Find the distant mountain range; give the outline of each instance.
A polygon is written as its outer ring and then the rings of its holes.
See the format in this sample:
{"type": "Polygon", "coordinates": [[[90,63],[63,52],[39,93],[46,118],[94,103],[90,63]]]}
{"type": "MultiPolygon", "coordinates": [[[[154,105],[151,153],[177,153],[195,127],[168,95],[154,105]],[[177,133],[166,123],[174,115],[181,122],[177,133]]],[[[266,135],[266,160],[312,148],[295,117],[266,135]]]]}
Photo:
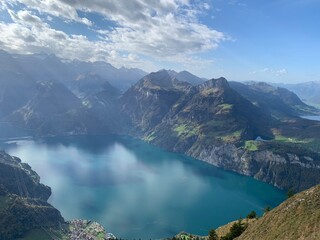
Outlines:
{"type": "Polygon", "coordinates": [[[293,84],[275,84],[273,85],[285,88],[295,93],[305,102],[319,107],[320,105],[320,96],[319,98],[320,90],[320,81],[310,81],[312,82],[308,82],[293,84]]]}
{"type": "Polygon", "coordinates": [[[254,177],[284,189],[303,190],[320,182],[320,159],[319,150],[320,122],[302,119],[298,116],[303,115],[319,114],[319,110],[302,102],[297,95],[287,89],[274,87],[265,83],[245,83],[229,82],[223,78],[205,80],[185,71],[178,73],[171,70],[163,70],[148,74],[138,80],[138,75],[143,73],[135,69],[117,69],[106,63],[64,62],[55,56],[42,54],[26,55],[11,55],[1,50],[0,55],[0,95],[0,138],[29,135],[38,136],[93,134],[128,134],[169,150],[186,154],[220,167],[254,177]],[[123,92],[113,85],[110,77],[117,72],[119,76],[127,71],[133,71],[120,83],[121,79],[116,77],[119,86],[133,85],[123,92]]]}
{"type": "Polygon", "coordinates": [[[305,115],[320,114],[320,111],[314,107],[310,106],[306,104],[294,93],[285,88],[281,87],[275,87],[269,84],[262,82],[248,82],[244,83],[236,82],[230,82],[231,87],[253,103],[253,104],[262,108],[268,111],[271,115],[276,116],[283,116],[290,115],[294,116],[305,115]]]}
{"type": "Polygon", "coordinates": [[[10,54],[4,51],[0,50],[0,75],[1,79],[15,78],[19,76],[21,78],[27,79],[34,82],[41,81],[58,81],[65,84],[72,89],[75,81],[85,75],[91,74],[107,81],[120,90],[124,91],[135,83],[142,77],[147,74],[147,73],[139,69],[133,68],[125,68],[123,67],[118,69],[107,63],[103,62],[84,62],[75,60],[67,62],[59,58],[54,55],[40,54],[20,55],[22,54],[10,54]]]}

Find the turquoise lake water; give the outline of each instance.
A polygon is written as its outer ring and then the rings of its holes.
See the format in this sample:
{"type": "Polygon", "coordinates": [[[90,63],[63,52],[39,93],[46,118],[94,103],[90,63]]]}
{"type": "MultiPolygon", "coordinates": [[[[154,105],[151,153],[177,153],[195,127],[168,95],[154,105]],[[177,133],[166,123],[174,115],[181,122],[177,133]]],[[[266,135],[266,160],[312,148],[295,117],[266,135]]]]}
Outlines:
{"type": "Polygon", "coordinates": [[[172,236],[181,231],[185,231],[205,236],[211,228],[215,228],[226,223],[247,215],[250,211],[254,210],[261,216],[264,207],[268,206],[275,207],[285,199],[285,194],[272,186],[241,175],[219,169],[203,162],[178,154],[168,152],[138,140],[126,137],[108,136],[98,136],[90,137],[78,136],[76,137],[61,137],[38,140],[23,139],[8,141],[2,146],[9,154],[17,156],[30,165],[41,176],[41,182],[50,186],[53,193],[49,201],[54,206],[59,209],[66,220],[77,218],[94,220],[100,222],[108,232],[112,232],[119,238],[152,239],[172,236]]]}

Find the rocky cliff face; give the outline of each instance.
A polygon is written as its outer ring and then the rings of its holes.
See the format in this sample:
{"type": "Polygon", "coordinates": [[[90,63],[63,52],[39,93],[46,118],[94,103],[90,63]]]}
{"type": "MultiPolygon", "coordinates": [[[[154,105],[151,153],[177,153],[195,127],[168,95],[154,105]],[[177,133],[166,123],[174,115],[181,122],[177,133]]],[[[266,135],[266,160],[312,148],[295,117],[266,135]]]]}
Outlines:
{"type": "Polygon", "coordinates": [[[16,239],[23,236],[31,230],[41,228],[59,228],[60,224],[64,224],[64,220],[59,211],[46,202],[51,194],[51,189],[39,182],[40,180],[39,176],[26,164],[21,162],[20,158],[13,157],[3,152],[0,152],[0,239],[7,240],[16,239]]]}
{"type": "Polygon", "coordinates": [[[12,157],[4,152],[0,151],[0,184],[2,187],[3,191],[23,197],[27,197],[39,199],[47,201],[51,194],[51,189],[47,186],[40,183],[40,178],[38,174],[32,170],[30,166],[26,163],[22,163],[20,159],[16,157],[12,157]]]}
{"type": "Polygon", "coordinates": [[[260,150],[252,151],[241,148],[239,148],[232,144],[223,144],[225,145],[215,146],[214,145],[208,146],[199,145],[191,148],[187,151],[187,154],[195,158],[225,169],[240,173],[271,184],[282,189],[291,189],[295,191],[300,191],[320,183],[320,162],[318,159],[294,153],[279,154],[271,150],[260,150]]]}

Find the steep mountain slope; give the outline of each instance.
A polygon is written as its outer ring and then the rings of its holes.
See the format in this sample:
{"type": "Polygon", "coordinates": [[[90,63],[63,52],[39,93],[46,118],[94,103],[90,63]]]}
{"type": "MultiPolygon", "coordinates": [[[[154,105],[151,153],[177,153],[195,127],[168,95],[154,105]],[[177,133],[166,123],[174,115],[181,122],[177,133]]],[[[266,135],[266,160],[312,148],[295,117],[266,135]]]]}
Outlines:
{"type": "Polygon", "coordinates": [[[230,86],[239,93],[246,98],[256,105],[266,110],[271,114],[276,117],[287,116],[291,116],[308,115],[320,113],[318,109],[307,105],[301,101],[297,95],[284,88],[274,87],[266,83],[262,82],[252,82],[246,83],[234,82],[230,82],[230,86]]]}
{"type": "Polygon", "coordinates": [[[319,185],[295,195],[284,202],[282,204],[266,214],[255,222],[254,221],[237,240],[261,239],[268,240],[303,239],[320,239],[320,185],[319,185]]]}
{"type": "Polygon", "coordinates": [[[46,202],[51,194],[50,188],[39,183],[39,177],[27,164],[21,163],[21,160],[15,157],[12,157],[0,150],[0,239],[16,239],[22,236],[32,229],[41,228],[58,228],[60,224],[64,224],[64,220],[59,211],[46,202]]]}
{"type": "Polygon", "coordinates": [[[120,99],[121,109],[124,119],[126,119],[128,123],[129,129],[133,129],[138,135],[150,130],[160,123],[163,118],[168,112],[173,104],[183,95],[192,89],[191,85],[187,83],[181,82],[171,77],[167,71],[161,69],[161,71],[147,75],[127,91],[124,94],[120,99]]]}
{"type": "Polygon", "coordinates": [[[159,126],[149,133],[155,138],[152,142],[175,151],[186,151],[190,146],[218,144],[228,142],[233,143],[242,141],[248,139],[254,139],[258,136],[271,137],[270,132],[260,123],[268,123],[264,120],[270,118],[261,111],[230,88],[227,82],[223,77],[219,79],[213,79],[193,88],[185,95],[180,98],[172,107],[159,126]],[[168,142],[169,135],[173,140],[168,142]]]}

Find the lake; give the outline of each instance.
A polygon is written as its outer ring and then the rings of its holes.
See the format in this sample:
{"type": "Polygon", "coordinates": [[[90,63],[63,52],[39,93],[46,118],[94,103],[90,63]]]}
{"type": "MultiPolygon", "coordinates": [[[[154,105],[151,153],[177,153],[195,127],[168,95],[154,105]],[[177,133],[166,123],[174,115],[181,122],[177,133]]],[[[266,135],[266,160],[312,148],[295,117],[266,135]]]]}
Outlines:
{"type": "Polygon", "coordinates": [[[53,193],[49,201],[54,206],[59,209],[67,221],[75,218],[88,219],[100,222],[105,228],[107,232],[112,232],[119,238],[153,239],[172,236],[181,231],[185,231],[205,236],[211,228],[215,228],[226,223],[247,215],[250,211],[254,210],[261,216],[264,207],[268,206],[275,207],[286,198],[283,192],[269,185],[241,175],[219,169],[203,162],[178,154],[168,152],[138,140],[127,137],[109,136],[75,136],[71,137],[57,137],[37,140],[25,139],[7,141],[1,145],[9,154],[17,156],[30,165],[41,176],[41,182],[51,187],[53,193]]]}

